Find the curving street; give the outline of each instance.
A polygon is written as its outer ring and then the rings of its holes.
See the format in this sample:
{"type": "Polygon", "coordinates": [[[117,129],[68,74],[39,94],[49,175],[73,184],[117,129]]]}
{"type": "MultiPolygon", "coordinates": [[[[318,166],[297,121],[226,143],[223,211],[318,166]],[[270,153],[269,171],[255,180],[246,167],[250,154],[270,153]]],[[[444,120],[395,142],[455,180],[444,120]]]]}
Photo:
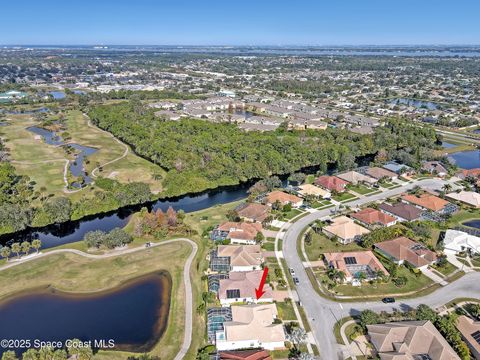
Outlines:
{"type": "MultiPolygon", "coordinates": [[[[383,310],[388,311],[395,309],[405,310],[423,303],[434,308],[440,306],[457,297],[480,297],[480,273],[472,272],[467,274],[455,282],[441,288],[429,295],[413,299],[399,300],[394,304],[384,304],[380,301],[350,302],[337,302],[324,298],[317,294],[310,282],[296,248],[297,240],[304,228],[314,221],[330,215],[331,209],[325,209],[310,214],[292,223],[285,224],[286,231],[283,240],[283,255],[289,268],[293,268],[300,282],[295,289],[306,313],[312,329],[312,334],[319,349],[320,357],[325,360],[343,359],[341,345],[336,342],[333,330],[334,324],[340,319],[347,316],[357,314],[363,310],[370,309],[378,312],[383,310]]],[[[385,191],[381,193],[349,202],[348,206],[355,206],[378,200],[385,199],[397,195],[418,185],[427,188],[435,188],[442,187],[447,181],[435,179],[425,179],[406,184],[401,187],[385,191]]]]}

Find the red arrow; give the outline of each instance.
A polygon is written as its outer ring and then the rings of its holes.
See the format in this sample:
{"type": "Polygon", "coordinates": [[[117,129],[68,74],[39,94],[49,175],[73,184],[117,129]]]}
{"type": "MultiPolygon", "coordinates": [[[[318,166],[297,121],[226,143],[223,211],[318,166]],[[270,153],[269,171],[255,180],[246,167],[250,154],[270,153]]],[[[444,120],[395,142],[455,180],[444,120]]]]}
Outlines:
{"type": "Polygon", "coordinates": [[[268,273],[268,267],[265,267],[263,271],[263,274],[258,289],[256,288],[255,290],[256,294],[256,298],[257,300],[262,297],[265,292],[263,289],[263,288],[265,284],[268,273]]]}

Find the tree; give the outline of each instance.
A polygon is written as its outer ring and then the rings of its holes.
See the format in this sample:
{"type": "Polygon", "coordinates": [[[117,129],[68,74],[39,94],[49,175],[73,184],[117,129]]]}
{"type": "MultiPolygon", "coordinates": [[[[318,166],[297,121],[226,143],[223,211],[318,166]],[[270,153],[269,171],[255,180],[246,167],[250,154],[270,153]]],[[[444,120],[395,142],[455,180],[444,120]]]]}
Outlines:
{"type": "Polygon", "coordinates": [[[86,233],[84,236],[84,241],[89,248],[99,248],[102,244],[106,235],[106,233],[100,230],[94,230],[96,231],[91,231],[86,233]]]}
{"type": "Polygon", "coordinates": [[[11,249],[15,254],[16,252],[17,258],[20,257],[21,247],[20,243],[14,243],[11,245],[11,249]]]}
{"type": "Polygon", "coordinates": [[[417,307],[416,312],[416,319],[419,320],[428,320],[434,323],[437,318],[437,313],[432,309],[428,306],[424,304],[421,304],[417,307]]]}
{"type": "Polygon", "coordinates": [[[447,183],[443,185],[442,189],[445,193],[449,193],[452,189],[452,185],[448,183],[447,183]]]}
{"type": "Polygon", "coordinates": [[[27,241],[25,241],[21,243],[21,247],[22,251],[24,254],[28,254],[30,252],[31,248],[31,243],[27,241]]]}
{"type": "Polygon", "coordinates": [[[22,360],[37,360],[39,359],[39,355],[37,350],[33,348],[31,348],[22,354],[22,360]]]}
{"type": "Polygon", "coordinates": [[[9,258],[9,257],[11,253],[11,249],[7,246],[5,246],[0,249],[0,254],[2,257],[7,259],[8,262],[9,258]]]}
{"type": "Polygon", "coordinates": [[[376,324],[380,322],[380,316],[376,313],[371,310],[365,310],[360,313],[360,319],[359,317],[360,324],[364,330],[366,330],[366,326],[376,324]]]}
{"type": "Polygon", "coordinates": [[[257,243],[261,243],[265,238],[262,232],[259,231],[259,233],[258,231],[255,237],[255,239],[257,243]]]}
{"type": "Polygon", "coordinates": [[[53,358],[54,350],[52,347],[48,346],[43,346],[45,347],[41,347],[38,353],[39,355],[39,360],[50,360],[53,358]]]}
{"type": "Polygon", "coordinates": [[[56,197],[47,201],[44,205],[44,209],[49,218],[51,222],[65,222],[70,220],[72,210],[71,209],[71,203],[69,199],[65,197],[56,197]]]}
{"type": "Polygon", "coordinates": [[[2,356],[2,360],[18,360],[18,358],[15,353],[14,351],[5,351],[2,356]]]}
{"type": "Polygon", "coordinates": [[[34,239],[31,244],[32,248],[34,248],[36,251],[37,254],[42,245],[42,243],[40,239],[34,239]]]}
{"type": "Polygon", "coordinates": [[[93,358],[93,352],[91,348],[83,346],[82,342],[78,339],[72,339],[71,343],[72,345],[68,348],[68,352],[69,356],[75,356],[76,360],[89,360],[93,358]]]}
{"type": "Polygon", "coordinates": [[[313,237],[311,232],[309,231],[308,230],[305,234],[305,236],[304,240],[307,245],[311,245],[313,237]]]}
{"type": "Polygon", "coordinates": [[[56,349],[54,353],[52,358],[50,359],[55,360],[67,360],[68,356],[67,351],[63,349],[56,349]]]}
{"type": "Polygon", "coordinates": [[[291,342],[297,350],[299,348],[301,344],[305,343],[307,336],[307,335],[304,329],[299,327],[294,327],[287,335],[287,340],[291,342]]]}

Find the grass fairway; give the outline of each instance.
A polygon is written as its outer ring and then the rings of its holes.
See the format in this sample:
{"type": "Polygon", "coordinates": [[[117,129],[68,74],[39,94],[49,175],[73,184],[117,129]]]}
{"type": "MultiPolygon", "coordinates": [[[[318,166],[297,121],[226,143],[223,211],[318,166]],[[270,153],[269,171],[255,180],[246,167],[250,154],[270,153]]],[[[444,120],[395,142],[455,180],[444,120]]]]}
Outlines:
{"type": "Polygon", "coordinates": [[[112,135],[92,125],[89,126],[87,118],[79,111],[71,111],[68,115],[66,120],[67,130],[70,134],[73,142],[100,149],[89,157],[90,162],[86,166],[87,173],[91,173],[98,164],[102,165],[114,161],[110,164],[103,166],[102,172],[94,174],[112,178],[124,183],[135,181],[147,183],[153,192],[160,192],[162,188],[160,180],[155,180],[153,175],[157,174],[164,178],[165,171],[160,167],[136,155],[129,149],[127,155],[121,158],[125,153],[127,146],[113,138],[112,135]]]}
{"type": "MultiPolygon", "coordinates": [[[[183,340],[185,290],[183,286],[183,267],[186,259],[191,252],[191,247],[188,243],[178,242],[115,257],[102,259],[90,259],[74,254],[55,254],[27,262],[23,264],[0,272],[0,300],[26,290],[50,285],[60,290],[70,292],[91,292],[114,288],[129,279],[159,270],[166,270],[172,275],[172,298],[168,326],[167,330],[152,351],[153,354],[165,359],[173,359],[180,347],[183,340]]],[[[100,351],[94,359],[126,359],[129,354],[109,351],[100,351]]],[[[203,319],[194,313],[193,320],[193,328],[197,332],[204,328],[203,319]]],[[[194,310],[198,305],[200,282],[193,281],[194,301],[194,310]]],[[[194,335],[192,341],[192,350],[203,344],[203,337],[194,335]]],[[[199,276],[194,261],[191,276],[196,280],[199,276]]],[[[186,358],[194,358],[194,350],[186,358]]]]}

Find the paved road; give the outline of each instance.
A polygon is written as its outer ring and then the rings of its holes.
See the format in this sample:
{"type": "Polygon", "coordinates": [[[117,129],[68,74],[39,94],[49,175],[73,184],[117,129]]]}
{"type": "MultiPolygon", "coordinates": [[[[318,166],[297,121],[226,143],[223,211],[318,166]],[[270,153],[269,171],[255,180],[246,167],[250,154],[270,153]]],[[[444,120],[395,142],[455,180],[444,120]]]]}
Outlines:
{"type": "MultiPolygon", "coordinates": [[[[334,324],[343,317],[357,314],[363,310],[368,309],[376,311],[391,311],[395,308],[403,310],[417,306],[423,303],[435,308],[457,297],[480,297],[480,273],[476,272],[469,273],[453,283],[443,287],[430,295],[415,299],[399,301],[393,305],[384,304],[378,301],[352,302],[336,302],[319,296],[312,287],[296,249],[296,242],[302,230],[310,223],[320,218],[330,215],[330,208],[312,213],[291,224],[286,231],[283,242],[283,255],[289,267],[293,268],[300,282],[297,288],[297,293],[311,325],[313,335],[319,348],[321,358],[325,360],[343,359],[340,347],[336,342],[333,330],[334,324]]],[[[425,179],[406,184],[399,188],[388,190],[378,194],[353,201],[348,203],[349,206],[361,205],[373,201],[388,198],[399,194],[417,185],[427,188],[440,188],[447,182],[442,180],[425,179]]]]}
{"type": "Polygon", "coordinates": [[[193,298],[193,292],[191,284],[190,272],[192,263],[197,253],[198,247],[196,243],[189,239],[185,238],[179,238],[156,243],[152,243],[149,248],[145,247],[128,248],[100,255],[89,254],[79,250],[73,249],[60,249],[54,250],[44,253],[40,253],[34,256],[27,257],[19,261],[10,261],[5,265],[0,267],[0,271],[10,268],[54,254],[65,253],[71,253],[92,259],[98,259],[114,257],[141,251],[145,251],[151,248],[178,242],[185,242],[191,245],[192,251],[185,263],[183,273],[185,293],[185,316],[184,337],[182,345],[174,360],[180,360],[184,358],[190,347],[192,338],[193,298]]]}

